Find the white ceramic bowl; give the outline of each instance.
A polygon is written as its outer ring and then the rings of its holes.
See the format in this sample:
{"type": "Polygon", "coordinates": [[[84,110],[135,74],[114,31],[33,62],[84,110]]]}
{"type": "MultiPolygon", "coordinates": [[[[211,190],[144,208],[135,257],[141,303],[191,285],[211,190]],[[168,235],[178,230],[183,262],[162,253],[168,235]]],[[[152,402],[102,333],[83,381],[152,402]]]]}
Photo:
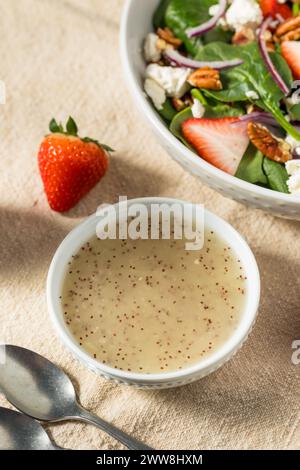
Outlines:
{"type": "MultiPolygon", "coordinates": [[[[96,226],[99,219],[96,215],[89,218],[72,231],[65,239],[57,250],[50,267],[47,283],[47,299],[49,312],[59,335],[63,342],[82,363],[99,374],[115,381],[146,388],[162,388],[173,387],[190,383],[214,371],[231,358],[242,345],[251,330],[256,318],[260,297],[260,278],[258,268],[254,257],[249,247],[241,235],[227,223],[210,212],[205,210],[205,225],[223,238],[231,247],[241,261],[245,269],[247,278],[245,307],[238,327],[228,341],[211,356],[182,371],[157,374],[147,374],[124,372],[108,366],[93,358],[82,349],[74,339],[64,321],[63,309],[59,298],[61,294],[63,281],[71,256],[77,253],[81,246],[91,238],[96,232],[96,226]]],[[[149,207],[151,203],[165,203],[170,205],[175,202],[184,205],[184,201],[165,198],[144,198],[128,201],[128,207],[135,203],[144,203],[149,207]]]]}
{"type": "Polygon", "coordinates": [[[142,51],[143,41],[147,33],[153,30],[152,23],[152,15],[160,0],[127,0],[123,14],[120,41],[121,57],[125,76],[134,100],[141,113],[151,126],[165,150],[186,170],[200,178],[201,181],[224,195],[240,202],[266,211],[275,215],[300,221],[300,198],[290,195],[277,192],[251,184],[230,175],[218,169],[197,156],[172,135],[145,95],[143,88],[143,80],[145,68],[142,51]]]}

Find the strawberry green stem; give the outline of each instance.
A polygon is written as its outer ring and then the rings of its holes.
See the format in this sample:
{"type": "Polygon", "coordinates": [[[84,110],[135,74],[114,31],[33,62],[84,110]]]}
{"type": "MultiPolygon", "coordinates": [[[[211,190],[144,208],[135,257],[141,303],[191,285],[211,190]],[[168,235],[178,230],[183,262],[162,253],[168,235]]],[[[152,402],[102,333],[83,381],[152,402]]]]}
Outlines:
{"type": "Polygon", "coordinates": [[[70,116],[68,120],[66,125],[66,129],[68,134],[74,136],[78,136],[78,128],[76,123],[72,117],[70,116]]]}
{"type": "Polygon", "coordinates": [[[68,119],[66,126],[66,130],[64,130],[64,128],[62,124],[58,124],[56,120],[54,118],[50,121],[49,128],[51,133],[58,133],[63,134],[67,136],[70,136],[77,137],[86,143],[93,143],[100,147],[104,150],[108,152],[114,152],[114,150],[110,147],[105,144],[99,143],[99,141],[88,137],[80,138],[78,135],[78,127],[74,119],[70,116],[68,119]]]}

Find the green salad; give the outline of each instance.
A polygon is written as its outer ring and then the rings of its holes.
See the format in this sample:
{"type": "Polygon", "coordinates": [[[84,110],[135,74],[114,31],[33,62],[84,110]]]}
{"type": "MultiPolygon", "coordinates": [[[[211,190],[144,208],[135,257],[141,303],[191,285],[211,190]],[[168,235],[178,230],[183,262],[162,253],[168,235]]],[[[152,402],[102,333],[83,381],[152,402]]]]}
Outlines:
{"type": "Polygon", "coordinates": [[[144,90],[159,114],[174,135],[200,157],[221,170],[250,183],[284,193],[300,196],[300,96],[298,79],[300,79],[300,11],[298,1],[256,0],[161,0],[153,18],[153,31],[146,36],[144,44],[144,55],[146,66],[144,90]]]}

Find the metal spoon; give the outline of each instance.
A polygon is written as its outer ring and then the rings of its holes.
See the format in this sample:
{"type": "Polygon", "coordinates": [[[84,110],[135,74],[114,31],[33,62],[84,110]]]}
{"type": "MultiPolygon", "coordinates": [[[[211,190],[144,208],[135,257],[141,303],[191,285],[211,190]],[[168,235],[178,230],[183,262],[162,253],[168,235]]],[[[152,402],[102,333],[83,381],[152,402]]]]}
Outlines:
{"type": "Polygon", "coordinates": [[[1,360],[0,365],[0,389],[5,395],[8,401],[25,414],[41,421],[58,422],[72,419],[86,422],[95,425],[110,435],[131,450],[150,450],[151,448],[131,437],[111,424],[86,410],[78,403],[73,384],[63,371],[47,359],[27,349],[10,345],[2,345],[0,353],[1,360]]]}
{"type": "Polygon", "coordinates": [[[64,450],[54,444],[53,444],[48,435],[40,423],[25,415],[12,410],[0,407],[0,450],[64,450]]]}

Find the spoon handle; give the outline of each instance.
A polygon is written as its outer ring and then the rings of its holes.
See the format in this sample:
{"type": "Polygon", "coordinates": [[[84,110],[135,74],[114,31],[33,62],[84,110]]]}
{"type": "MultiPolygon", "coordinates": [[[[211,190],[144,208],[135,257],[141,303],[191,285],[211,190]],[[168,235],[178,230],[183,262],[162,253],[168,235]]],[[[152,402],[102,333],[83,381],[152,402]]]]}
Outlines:
{"type": "Polygon", "coordinates": [[[68,450],[66,449],[65,449],[56,445],[57,444],[51,444],[51,448],[50,446],[47,450],[55,450],[53,451],[60,450],[68,450]]]}
{"type": "Polygon", "coordinates": [[[79,406],[76,411],[76,415],[74,418],[91,424],[99,428],[120,442],[124,445],[130,450],[154,450],[140,441],[139,441],[117,428],[113,425],[100,418],[96,415],[90,412],[79,406]]]}

